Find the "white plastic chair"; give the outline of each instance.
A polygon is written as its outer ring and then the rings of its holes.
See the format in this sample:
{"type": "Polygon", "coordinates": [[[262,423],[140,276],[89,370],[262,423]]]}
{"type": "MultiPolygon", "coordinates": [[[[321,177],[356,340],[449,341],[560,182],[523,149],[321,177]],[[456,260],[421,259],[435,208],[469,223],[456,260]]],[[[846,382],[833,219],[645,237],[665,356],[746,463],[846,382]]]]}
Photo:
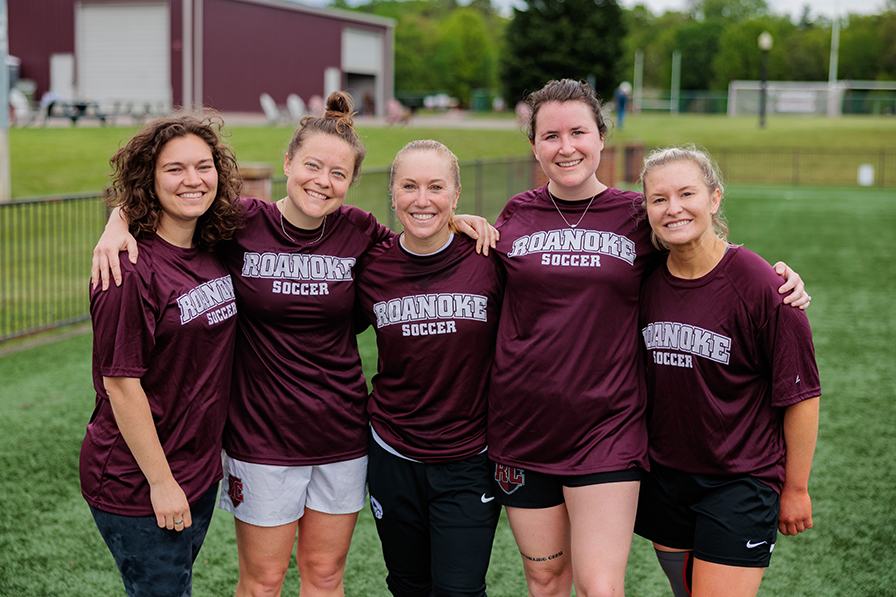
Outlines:
{"type": "Polygon", "coordinates": [[[270,124],[278,124],[282,119],[282,115],[274,99],[267,93],[262,93],[260,96],[260,102],[264,113],[267,119],[270,124]]]}
{"type": "Polygon", "coordinates": [[[29,100],[22,91],[15,87],[10,90],[8,99],[14,118],[14,124],[20,126],[24,126],[30,123],[33,117],[32,110],[29,100]]]}
{"type": "Polygon", "coordinates": [[[303,100],[296,94],[292,93],[287,96],[286,104],[290,119],[297,124],[305,114],[305,105],[303,100]]]}

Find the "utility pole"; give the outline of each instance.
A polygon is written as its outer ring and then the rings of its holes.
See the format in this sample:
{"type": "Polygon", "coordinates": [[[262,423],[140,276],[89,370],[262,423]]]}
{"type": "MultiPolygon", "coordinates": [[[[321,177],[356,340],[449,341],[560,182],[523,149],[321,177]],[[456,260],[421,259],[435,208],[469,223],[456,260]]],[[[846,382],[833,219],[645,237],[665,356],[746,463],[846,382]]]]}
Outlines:
{"type": "Polygon", "coordinates": [[[0,103],[0,203],[11,202],[11,197],[9,138],[9,68],[7,64],[8,50],[8,31],[7,0],[0,0],[0,72],[0,95],[2,99],[0,103]]]}
{"type": "Polygon", "coordinates": [[[680,86],[681,70],[681,52],[678,50],[674,50],[672,56],[672,71],[670,97],[670,114],[675,115],[679,113],[680,86]]]}
{"type": "Polygon", "coordinates": [[[827,117],[835,117],[840,115],[840,91],[837,84],[838,72],[839,43],[840,33],[840,24],[839,9],[835,7],[835,14],[832,25],[832,37],[829,69],[827,117]]]}

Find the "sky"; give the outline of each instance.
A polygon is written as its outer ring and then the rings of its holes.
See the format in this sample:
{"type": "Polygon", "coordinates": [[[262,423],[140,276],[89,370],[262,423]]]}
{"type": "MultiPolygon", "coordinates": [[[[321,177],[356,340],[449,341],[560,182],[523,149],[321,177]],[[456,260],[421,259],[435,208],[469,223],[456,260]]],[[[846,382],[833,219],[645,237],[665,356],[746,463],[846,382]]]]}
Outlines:
{"type": "MultiPolygon", "coordinates": [[[[885,0],[766,0],[772,13],[780,15],[788,15],[795,21],[801,17],[804,4],[808,4],[811,10],[810,15],[814,17],[822,16],[833,18],[838,12],[845,17],[846,13],[871,14],[878,14],[884,11],[885,0]]],[[[628,9],[638,4],[644,4],[655,14],[660,15],[669,10],[684,11],[687,5],[687,0],[619,0],[620,4],[628,9]]],[[[509,13],[509,7],[516,6],[525,6],[521,0],[492,0],[492,6],[509,13]]],[[[315,6],[323,6],[327,4],[327,0],[292,0],[315,6]]],[[[352,5],[364,3],[366,0],[348,0],[352,5]]],[[[467,1],[461,0],[462,5],[467,1]]]]}
{"type": "MultiPolygon", "coordinates": [[[[811,10],[810,14],[814,17],[823,15],[831,19],[838,12],[844,16],[847,12],[863,14],[878,14],[883,12],[884,0],[766,0],[772,13],[780,15],[789,15],[796,20],[801,16],[804,5],[808,4],[811,10]]],[[[686,0],[620,0],[621,5],[630,8],[638,4],[644,4],[655,14],[661,14],[669,10],[684,10],[687,3],[686,0]]]]}

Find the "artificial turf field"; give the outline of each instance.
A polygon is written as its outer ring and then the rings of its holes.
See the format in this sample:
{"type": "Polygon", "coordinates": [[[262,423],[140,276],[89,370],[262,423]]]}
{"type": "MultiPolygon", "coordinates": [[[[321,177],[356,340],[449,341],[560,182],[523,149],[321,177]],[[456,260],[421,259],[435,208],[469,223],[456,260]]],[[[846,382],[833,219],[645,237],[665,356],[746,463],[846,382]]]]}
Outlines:
{"type": "MultiPolygon", "coordinates": [[[[896,291],[896,194],[893,190],[741,186],[729,188],[726,204],[732,239],[771,260],[785,260],[802,274],[813,300],[809,312],[822,382],[820,435],[809,489],[813,499],[815,528],[797,537],[780,537],[759,595],[800,596],[896,596],[896,566],[891,545],[896,533],[896,369],[893,342],[896,337],[896,316],[891,303],[896,291]]],[[[78,491],[78,454],[84,428],[94,404],[90,369],[91,337],[86,333],[0,355],[0,496],[0,597],[117,596],[125,594],[113,562],[78,491]]],[[[194,596],[232,595],[237,580],[237,558],[231,516],[219,510],[195,568],[194,596]]],[[[362,511],[346,569],[346,595],[387,596],[384,569],[370,512],[362,511]]],[[[520,560],[505,520],[501,520],[488,579],[491,597],[526,595],[520,560]]],[[[648,544],[636,537],[627,575],[627,595],[634,597],[670,594],[648,544]]],[[[375,347],[369,334],[361,337],[362,353],[368,375],[375,364],[375,347]]],[[[288,575],[283,596],[298,596],[300,580],[294,566],[288,575]]]]}

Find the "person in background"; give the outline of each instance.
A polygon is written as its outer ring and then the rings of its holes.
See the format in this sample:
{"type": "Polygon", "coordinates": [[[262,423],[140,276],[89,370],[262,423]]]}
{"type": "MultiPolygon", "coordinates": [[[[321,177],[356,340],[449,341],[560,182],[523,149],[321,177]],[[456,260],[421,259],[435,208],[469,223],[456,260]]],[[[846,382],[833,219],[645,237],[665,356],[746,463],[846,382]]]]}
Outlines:
{"type": "Polygon", "coordinates": [[[458,160],[448,148],[434,140],[412,141],[399,152],[392,165],[390,181],[392,204],[404,231],[366,253],[358,267],[358,308],[364,324],[375,327],[379,359],[368,406],[371,434],[367,479],[371,504],[388,572],[387,585],[394,596],[485,596],[486,576],[500,507],[494,499],[486,442],[487,391],[503,288],[503,275],[496,257],[477,256],[474,241],[454,234],[450,228],[461,190],[458,160]]]}
{"type": "MultiPolygon", "coordinates": [[[[245,225],[222,249],[223,261],[232,275],[240,312],[230,409],[224,433],[225,477],[218,506],[234,514],[240,573],[236,596],[279,595],[295,548],[303,597],[344,595],[343,575],[357,514],[365,504],[368,439],[367,394],[352,319],[355,296],[355,264],[374,245],[394,235],[370,214],[344,203],[350,185],[359,177],[365,150],[354,128],[351,96],[341,91],[329,95],[324,113],[303,117],[284,156],[283,171],[287,178],[287,196],[274,203],[243,198],[245,225]]],[[[93,278],[108,286],[109,270],[115,278],[118,249],[129,244],[115,213],[95,251],[93,278]]],[[[484,218],[466,217],[478,230],[459,224],[469,234],[478,235],[478,247],[493,242],[484,218]]]]}
{"type": "Polygon", "coordinates": [[[122,284],[106,293],[94,285],[90,296],[94,335],[93,366],[96,406],[88,424],[80,456],[80,486],[99,530],[115,559],[128,596],[180,596],[192,593],[192,567],[209,528],[221,475],[222,432],[227,414],[236,327],[236,306],[231,277],[217,255],[221,242],[231,238],[240,224],[238,197],[242,185],[234,155],[219,139],[220,118],[179,114],[150,122],[110,159],[115,173],[104,197],[126,215],[142,255],[139,263],[122,262],[122,284]]]}
{"type": "Polygon", "coordinates": [[[692,147],[675,147],[648,154],[641,175],[646,212],[656,246],[669,251],[664,263],[644,282],[639,321],[646,356],[650,473],[642,482],[635,532],[652,541],[676,597],[723,595],[735,597],[755,597],[775,545],[777,532],[792,536],[813,527],[808,482],[817,437],[820,386],[809,324],[804,312],[786,307],[776,289],[780,278],[763,259],[745,248],[727,242],[728,229],[722,213],[723,187],[719,172],[708,155],[692,147]]]}
{"type": "MultiPolygon", "coordinates": [[[[507,276],[490,385],[488,428],[489,457],[495,462],[496,497],[505,507],[522,559],[531,596],[569,596],[574,583],[577,596],[624,595],[624,576],[632,539],[641,475],[647,464],[646,390],[637,324],[641,279],[657,265],[660,252],[651,245],[649,226],[636,218],[642,195],[608,187],[596,175],[607,129],[598,99],[588,84],[567,79],[550,82],[527,98],[531,112],[528,132],[533,152],[549,180],[547,185],[512,197],[495,224],[501,234],[497,249],[507,276]]],[[[779,291],[797,290],[784,301],[798,307],[809,302],[795,273],[779,291]]]]}
{"type": "Polygon", "coordinates": [[[617,88],[614,95],[615,95],[617,119],[617,126],[620,130],[623,128],[626,111],[631,108],[629,108],[632,92],[631,84],[624,80],[617,88]]]}

